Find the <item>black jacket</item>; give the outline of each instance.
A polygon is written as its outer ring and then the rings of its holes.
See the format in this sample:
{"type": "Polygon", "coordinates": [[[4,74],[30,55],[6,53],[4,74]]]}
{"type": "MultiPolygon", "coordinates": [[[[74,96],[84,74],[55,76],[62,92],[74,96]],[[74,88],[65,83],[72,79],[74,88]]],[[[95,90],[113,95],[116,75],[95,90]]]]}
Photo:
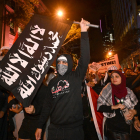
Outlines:
{"type": "MultiPolygon", "coordinates": [[[[66,73],[63,76],[59,75],[50,81],[49,85],[48,86],[47,94],[39,121],[39,123],[38,128],[42,128],[43,125],[48,117],[50,116],[51,122],[52,124],[57,125],[63,127],[72,127],[77,126],[82,124],[83,120],[82,100],[81,97],[81,90],[82,80],[83,80],[89,63],[90,57],[88,34],[87,32],[82,32],[81,35],[81,56],[77,67],[75,71],[72,71],[73,61],[72,63],[72,59],[69,54],[65,54],[63,55],[67,58],[68,64],[68,69],[66,73]]],[[[56,68],[57,66],[57,59],[56,61],[56,68]]]]}
{"type": "Polygon", "coordinates": [[[24,114],[24,118],[27,119],[33,120],[34,118],[34,120],[37,119],[35,120],[39,119],[43,105],[43,102],[46,95],[47,86],[46,86],[42,84],[37,92],[37,93],[34,98],[31,104],[32,105],[34,105],[35,111],[35,113],[31,114],[26,113],[23,107],[24,114]]]}

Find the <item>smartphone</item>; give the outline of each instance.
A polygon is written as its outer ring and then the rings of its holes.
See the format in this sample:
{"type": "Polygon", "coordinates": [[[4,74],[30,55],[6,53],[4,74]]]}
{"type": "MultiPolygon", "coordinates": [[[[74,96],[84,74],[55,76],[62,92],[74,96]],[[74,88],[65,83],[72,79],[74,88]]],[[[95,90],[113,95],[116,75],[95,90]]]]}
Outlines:
{"type": "Polygon", "coordinates": [[[13,104],[12,107],[13,108],[15,109],[16,108],[16,104],[13,104]]]}

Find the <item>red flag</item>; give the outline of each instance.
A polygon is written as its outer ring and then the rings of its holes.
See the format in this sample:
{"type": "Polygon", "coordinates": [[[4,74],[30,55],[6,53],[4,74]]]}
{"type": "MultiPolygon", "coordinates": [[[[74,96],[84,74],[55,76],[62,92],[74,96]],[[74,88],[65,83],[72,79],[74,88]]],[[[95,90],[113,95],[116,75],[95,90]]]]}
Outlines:
{"type": "Polygon", "coordinates": [[[99,95],[90,87],[87,86],[87,91],[89,99],[91,110],[94,123],[96,130],[99,140],[103,140],[103,117],[104,119],[103,113],[97,111],[97,100],[99,95]]]}
{"type": "Polygon", "coordinates": [[[18,37],[18,33],[17,31],[13,42],[13,44],[14,44],[18,37]]]}

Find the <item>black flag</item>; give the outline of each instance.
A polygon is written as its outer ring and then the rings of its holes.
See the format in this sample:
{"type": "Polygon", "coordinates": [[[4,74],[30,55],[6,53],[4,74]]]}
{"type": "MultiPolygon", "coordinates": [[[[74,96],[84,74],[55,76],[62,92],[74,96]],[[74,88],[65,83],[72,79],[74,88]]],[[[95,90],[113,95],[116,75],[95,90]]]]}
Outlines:
{"type": "Polygon", "coordinates": [[[38,15],[34,15],[29,22],[22,33],[13,45],[9,52],[6,55],[3,59],[0,64],[0,85],[9,91],[13,93],[13,94],[22,104],[25,107],[29,106],[43,80],[44,77],[49,68],[53,62],[66,36],[71,26],[72,22],[67,23],[61,22],[60,21],[48,18],[45,16],[38,15]]]}

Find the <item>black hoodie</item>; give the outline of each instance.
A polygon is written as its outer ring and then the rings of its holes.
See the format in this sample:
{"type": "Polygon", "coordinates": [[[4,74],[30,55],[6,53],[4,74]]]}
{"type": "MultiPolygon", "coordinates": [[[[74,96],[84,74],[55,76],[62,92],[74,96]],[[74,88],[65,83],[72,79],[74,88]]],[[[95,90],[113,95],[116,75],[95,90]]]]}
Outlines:
{"type": "MultiPolygon", "coordinates": [[[[88,33],[86,32],[82,32],[81,35],[81,56],[77,67],[75,71],[72,71],[73,63],[71,56],[67,54],[62,54],[67,58],[68,64],[68,69],[66,73],[63,76],[59,75],[50,81],[48,88],[46,97],[44,101],[44,104],[40,118],[38,128],[42,128],[43,124],[44,124],[49,116],[52,124],[62,127],[73,127],[77,126],[82,125],[83,119],[82,103],[81,94],[81,89],[82,81],[84,78],[89,63],[90,57],[89,44],[88,33]]],[[[57,59],[56,61],[56,67],[57,65],[57,59]]]]}

